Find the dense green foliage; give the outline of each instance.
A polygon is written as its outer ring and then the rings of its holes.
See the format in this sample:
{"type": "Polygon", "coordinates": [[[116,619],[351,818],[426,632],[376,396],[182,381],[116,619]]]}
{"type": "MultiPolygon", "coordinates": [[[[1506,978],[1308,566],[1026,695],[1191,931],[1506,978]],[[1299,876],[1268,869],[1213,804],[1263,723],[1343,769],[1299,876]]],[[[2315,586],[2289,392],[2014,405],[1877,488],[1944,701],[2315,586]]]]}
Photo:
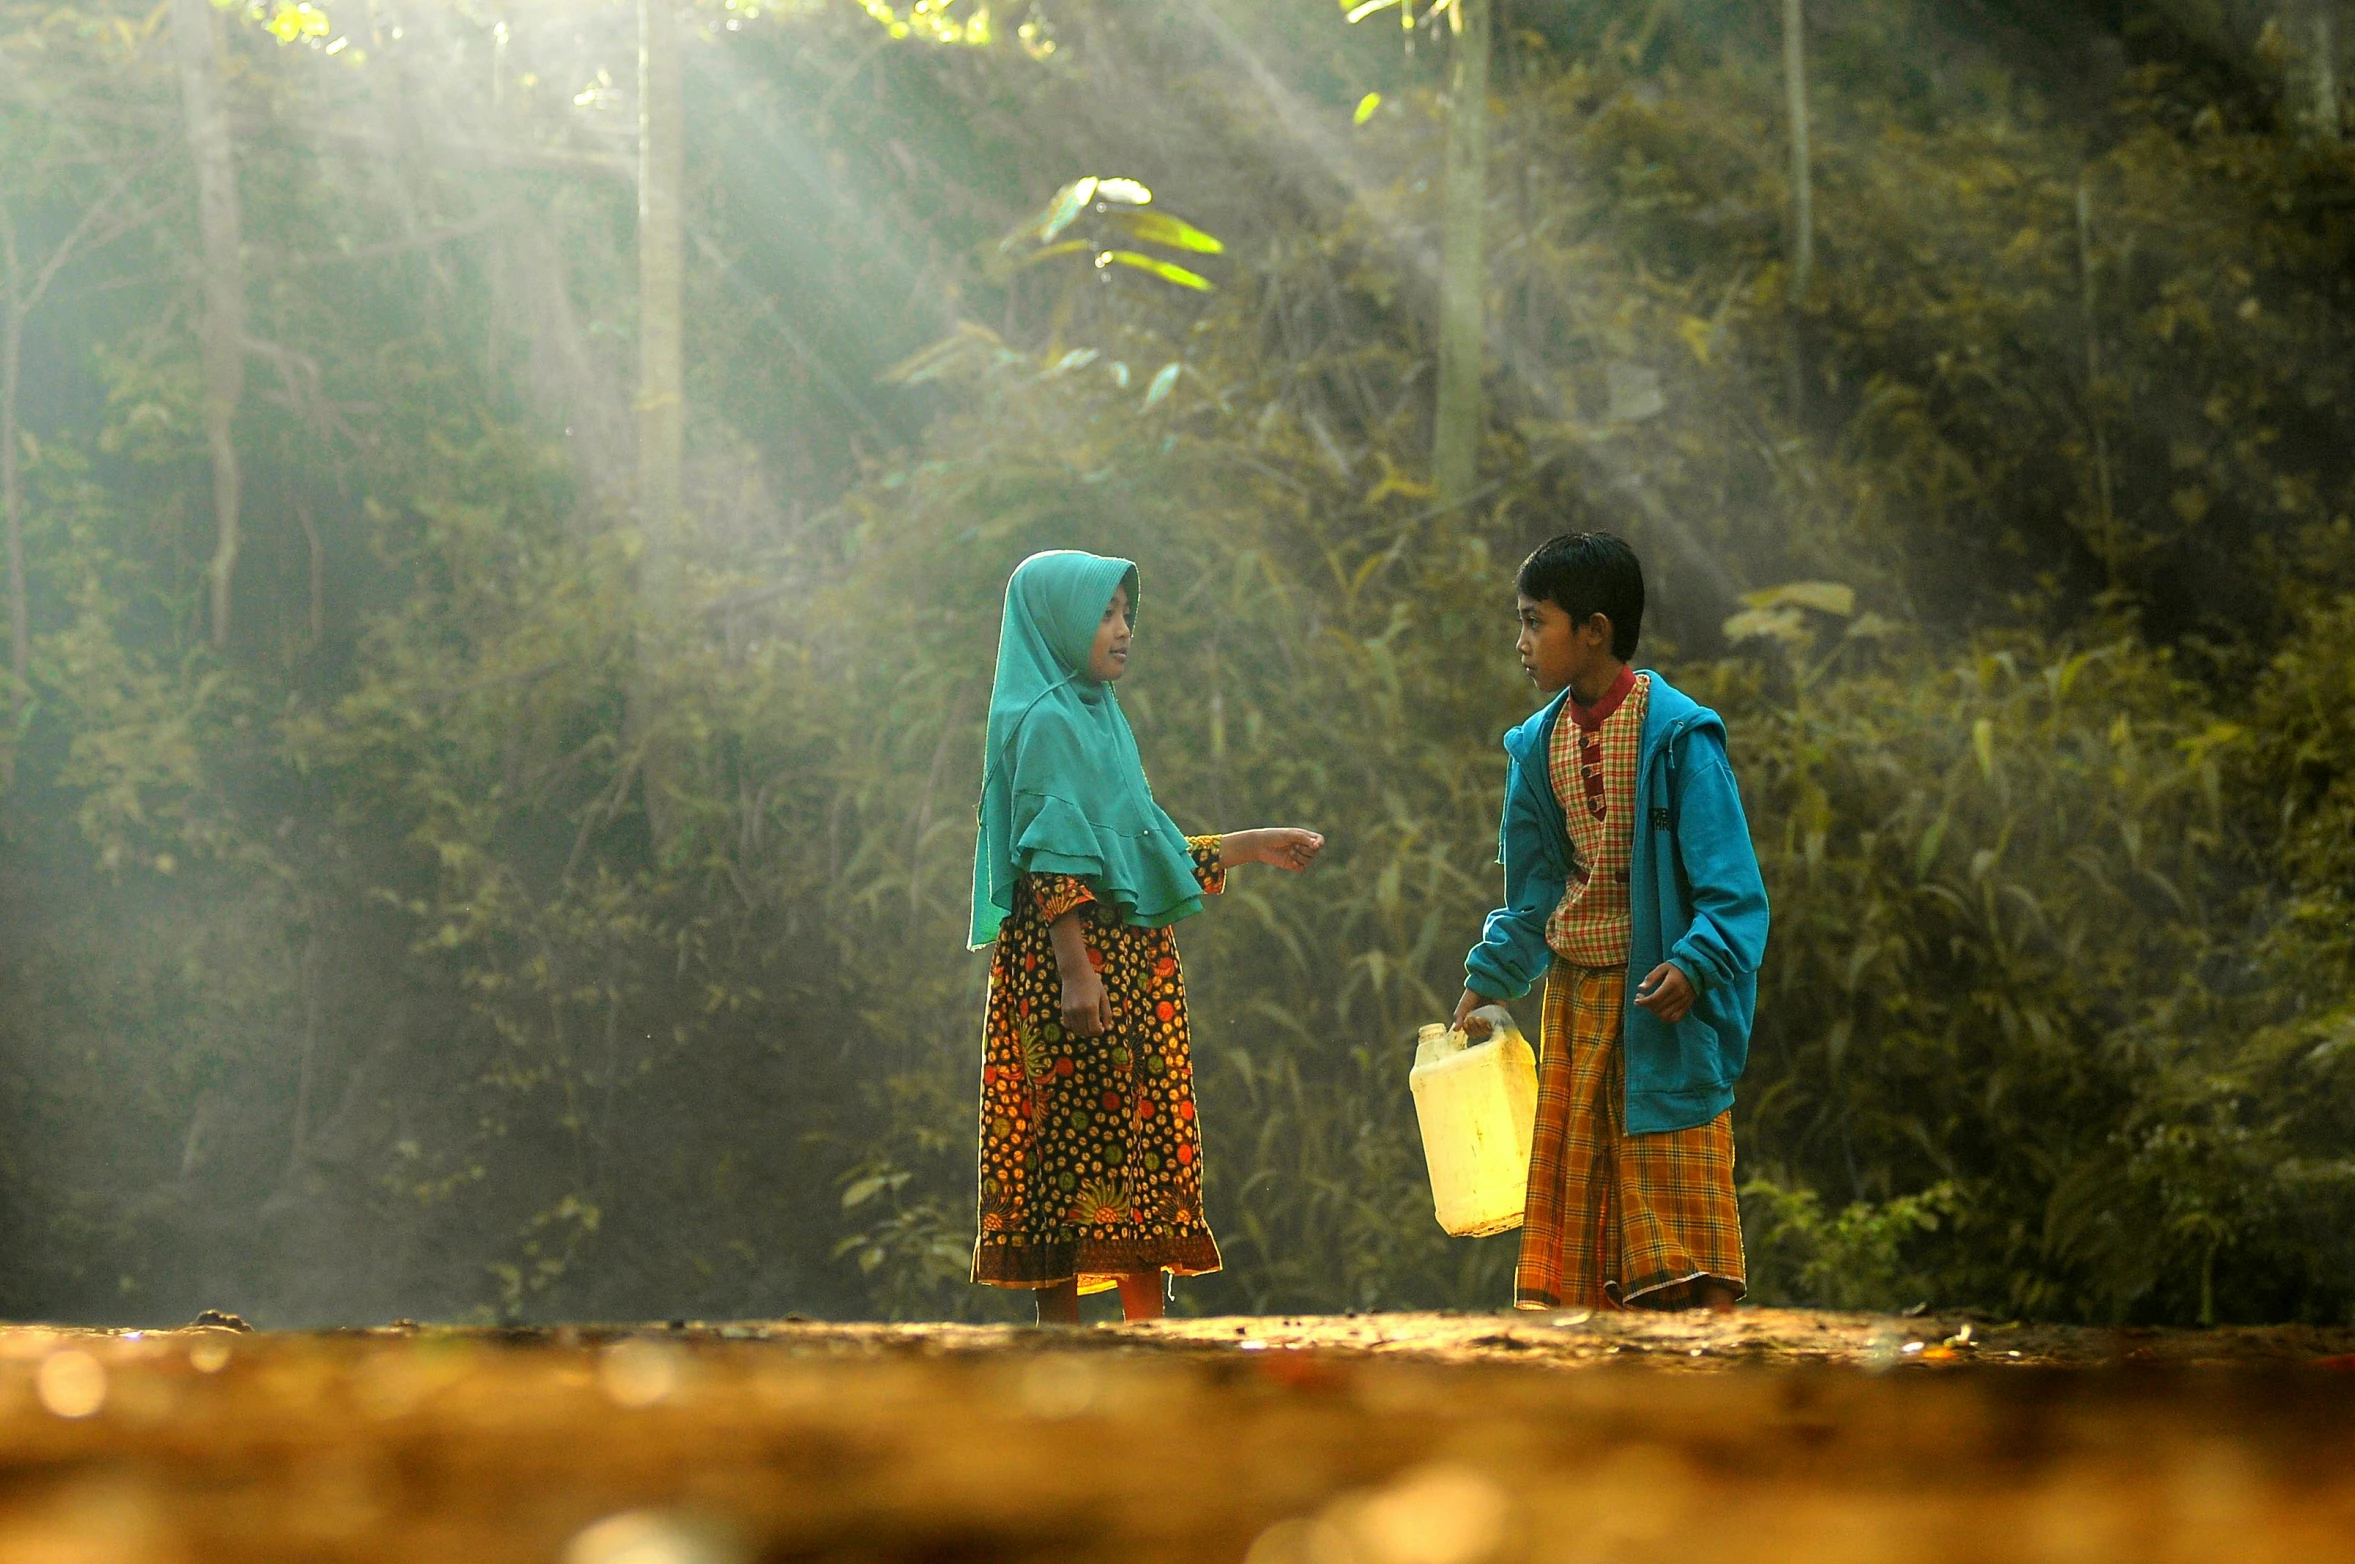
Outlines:
{"type": "Polygon", "coordinates": [[[1429,491],[1440,32],[1350,27],[1324,2],[1002,12],[978,42],[872,4],[702,5],[690,49],[689,546],[675,614],[647,608],[629,519],[631,6],[276,10],[231,39],[254,367],[238,423],[251,531],[228,653],[205,642],[210,512],[192,320],[193,200],[157,18],[97,0],[76,10],[0,4],[0,187],[27,268],[104,203],[59,289],[28,316],[21,440],[34,656],[8,753],[0,956],[0,1311],[143,1320],[229,1305],[278,1321],[434,1315],[1010,1314],[1013,1301],[967,1288],[982,958],[962,950],[981,724],[1003,578],[1033,548],[1078,545],[1139,560],[1143,611],[1125,701],[1160,798],[1187,829],[1308,823],[1333,845],[1304,879],[1251,870],[1185,930],[1214,1219],[1230,1269],[1179,1293],[1194,1310],[1497,1305],[1511,1241],[1449,1242],[1431,1221],[1403,1078],[1414,1025],[1444,1014],[1497,879],[1498,734],[1530,705],[1510,656],[1512,565],[1551,532],[1606,525],[1638,541],[1654,580],[1646,658],[1726,714],[1776,914],[1739,1134],[1759,1296],[1855,1306],[1937,1302],[2060,1319],[2346,1318],[2355,1307],[2355,716],[2355,157],[2294,135],[2259,75],[2139,4],[2024,36],[1995,8],[1878,0],[1815,18],[1818,265],[1806,298],[1788,296],[1778,42],[1756,6],[1515,1],[1493,83],[1490,425],[1474,502],[1443,509],[1429,491]],[[1000,243],[1087,173],[1134,175],[1225,251],[1156,230],[1213,289],[1000,243]]]}

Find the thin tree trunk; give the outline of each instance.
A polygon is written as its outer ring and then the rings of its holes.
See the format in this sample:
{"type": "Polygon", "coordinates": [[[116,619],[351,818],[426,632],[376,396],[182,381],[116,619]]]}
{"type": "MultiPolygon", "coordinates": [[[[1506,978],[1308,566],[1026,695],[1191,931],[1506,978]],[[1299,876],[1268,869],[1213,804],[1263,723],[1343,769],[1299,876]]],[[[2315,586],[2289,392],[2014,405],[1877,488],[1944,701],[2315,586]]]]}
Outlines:
{"type": "Polygon", "coordinates": [[[1791,277],[1790,294],[1794,301],[1804,296],[1811,281],[1813,258],[1812,185],[1803,0],[1783,0],[1783,49],[1790,164],[1791,204],[1789,241],[1791,277]]]}
{"type": "Polygon", "coordinates": [[[2302,113],[2297,116],[2308,137],[2334,143],[2342,136],[2342,105],[2338,80],[2336,8],[2335,0],[2305,0],[2306,14],[2298,43],[2304,60],[2302,113]]]}
{"type": "Polygon", "coordinates": [[[324,943],[317,925],[318,909],[314,905],[308,909],[314,921],[298,966],[298,982],[303,1018],[303,1029],[287,1171],[292,1175],[301,1171],[308,1145],[318,1045],[322,1028],[324,943]]]}
{"type": "Polygon", "coordinates": [[[639,250],[639,371],[636,404],[637,466],[636,519],[641,540],[640,581],[647,631],[640,645],[629,723],[643,758],[644,796],[656,856],[661,857],[672,837],[670,804],[675,768],[667,737],[653,718],[661,697],[660,666],[676,617],[683,482],[683,112],[676,0],[639,0],[640,47],[639,250]]]}
{"type": "Polygon", "coordinates": [[[1803,0],[1783,0],[1782,19],[1785,89],[1790,165],[1791,203],[1789,212],[1787,314],[1789,386],[1792,417],[1799,417],[1804,409],[1806,375],[1798,316],[1812,279],[1813,251],[1812,185],[1803,0]]]}
{"type": "Polygon", "coordinates": [[[667,619],[676,585],[675,545],[682,504],[683,424],[683,116],[678,26],[672,0],[640,0],[640,95],[639,262],[640,356],[636,412],[638,444],[638,521],[644,535],[644,586],[658,619],[667,619]]]}
{"type": "Polygon", "coordinates": [[[1457,0],[1448,12],[1454,36],[1444,188],[1438,396],[1433,466],[1436,489],[1443,505],[1461,503],[1475,488],[1484,415],[1483,398],[1487,98],[1491,0],[1457,0]]]}
{"type": "Polygon", "coordinates": [[[964,736],[962,728],[970,685],[960,684],[951,699],[911,824],[908,854],[909,867],[908,894],[910,936],[915,937],[921,908],[922,852],[932,819],[934,800],[948,760],[957,742],[964,736]]]}
{"type": "Polygon", "coordinates": [[[18,423],[21,383],[24,303],[20,261],[12,215],[0,207],[0,261],[5,263],[5,294],[0,300],[5,316],[0,322],[0,509],[5,515],[10,631],[10,713],[18,711],[28,692],[29,622],[23,543],[23,520],[18,423]]]}
{"type": "Polygon", "coordinates": [[[325,569],[325,552],[322,538],[304,499],[298,494],[293,497],[293,507],[308,547],[309,575],[308,623],[313,649],[324,645],[325,619],[324,585],[325,569]]]}
{"type": "Polygon", "coordinates": [[[246,313],[238,195],[231,134],[224,100],[225,46],[220,15],[210,0],[172,0],[171,22],[180,55],[183,103],[189,146],[197,177],[202,251],[203,306],[200,327],[204,422],[214,481],[216,548],[209,570],[212,642],[217,649],[227,648],[232,624],[233,581],[240,547],[241,478],[232,425],[242,396],[246,313]]]}
{"type": "Polygon", "coordinates": [[[2119,559],[2115,522],[2113,481],[2101,403],[2103,381],[2092,249],[2090,193],[2082,177],[2075,192],[2081,284],[2081,307],[2085,340],[2087,414],[2091,429],[2096,466],[2097,518],[2105,567],[2112,586],[2117,582],[2119,559]]]}
{"type": "MultiPolygon", "coordinates": [[[[85,207],[79,221],[28,278],[10,208],[0,199],[0,515],[4,515],[7,560],[11,688],[8,705],[15,713],[29,694],[29,613],[24,552],[20,416],[24,323],[79,247],[91,238],[138,171],[136,167],[119,175],[98,198],[85,207]]],[[[97,234],[95,243],[104,244],[136,224],[134,220],[97,234]]]]}

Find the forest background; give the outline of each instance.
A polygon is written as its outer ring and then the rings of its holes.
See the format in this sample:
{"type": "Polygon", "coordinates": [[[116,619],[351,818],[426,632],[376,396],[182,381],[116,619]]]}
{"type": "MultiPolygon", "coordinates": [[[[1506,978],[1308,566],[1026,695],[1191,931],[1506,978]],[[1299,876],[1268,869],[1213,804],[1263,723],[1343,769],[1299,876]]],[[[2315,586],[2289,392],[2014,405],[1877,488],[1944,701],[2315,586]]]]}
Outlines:
{"type": "Polygon", "coordinates": [[[1304,879],[1250,872],[1184,932],[1222,1275],[1180,1287],[1182,1311],[1498,1306],[1511,1241],[1451,1242],[1433,1224],[1404,1083],[1414,1026],[1445,1014],[1497,879],[1498,735],[1532,705],[1510,655],[1512,566],[1547,534],[1606,526],[1637,542],[1653,578],[1644,658],[1725,712],[1776,914],[1738,1137],[1758,1298],[2079,1320],[2355,1319],[2355,715],[2355,157],[2341,141],[2347,22],[2333,0],[1866,0],[1777,8],[1718,0],[1492,0],[1483,195],[1484,404],[1468,491],[1433,487],[1451,8],[1300,0],[697,0],[674,18],[684,130],[641,172],[638,9],[606,0],[0,0],[0,446],[13,574],[0,918],[0,1315],[152,1323],[222,1306],[274,1325],[420,1317],[1011,1316],[1021,1301],[967,1287],[983,959],[962,949],[981,726],[1003,578],[1033,548],[1072,545],[1139,559],[1144,593],[1128,707],[1160,797],[1188,830],[1302,822],[1332,842],[1304,879]],[[684,309],[644,313],[666,260],[641,261],[641,184],[678,238],[684,309]],[[1808,155],[1795,165],[1789,53],[1804,61],[1808,155]]]}

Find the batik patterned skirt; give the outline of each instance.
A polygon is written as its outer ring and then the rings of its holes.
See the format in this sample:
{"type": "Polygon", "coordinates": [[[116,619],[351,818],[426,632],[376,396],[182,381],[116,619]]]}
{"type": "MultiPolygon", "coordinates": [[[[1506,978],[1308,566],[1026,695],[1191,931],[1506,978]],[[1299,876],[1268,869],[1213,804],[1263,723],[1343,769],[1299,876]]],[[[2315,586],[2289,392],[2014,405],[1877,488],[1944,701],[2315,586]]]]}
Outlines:
{"type": "MultiPolygon", "coordinates": [[[[1076,1278],[1083,1292],[1111,1288],[1122,1275],[1200,1274],[1220,1269],[1220,1254],[1203,1215],[1201,1138],[1195,1103],[1183,980],[1173,930],[1121,923],[1074,877],[1025,876],[997,939],[990,975],[980,1113],[979,1232],[971,1273],[975,1282],[1021,1288],[1048,1287],[1076,1278]],[[1085,908],[1084,940],[1109,996],[1114,1025],[1093,1039],[1068,1035],[1060,1023],[1061,979],[1048,930],[1054,919],[1075,907],[1085,908]]],[[[1188,839],[1197,878],[1207,894],[1224,888],[1216,836],[1188,839]]]]}
{"type": "Polygon", "coordinates": [[[1538,1098],[1529,1187],[1516,1276],[1515,1302],[1522,1307],[1673,1307],[1686,1301],[1698,1282],[1714,1279],[1744,1291],[1745,1265],[1736,1192],[1730,1110],[1704,1125],[1668,1133],[1629,1135],[1624,1131],[1624,970],[1581,967],[1557,961],[1548,978],[1543,1004],[1538,1098]]]}

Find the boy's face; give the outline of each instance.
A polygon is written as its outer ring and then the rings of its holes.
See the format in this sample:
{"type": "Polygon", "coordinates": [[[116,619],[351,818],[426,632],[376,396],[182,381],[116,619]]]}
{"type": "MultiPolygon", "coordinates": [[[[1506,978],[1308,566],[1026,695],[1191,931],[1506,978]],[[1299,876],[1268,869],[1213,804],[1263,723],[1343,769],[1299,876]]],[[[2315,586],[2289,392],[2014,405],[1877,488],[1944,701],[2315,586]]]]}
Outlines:
{"type": "Polygon", "coordinates": [[[1589,676],[1611,663],[1612,628],[1608,617],[1597,613],[1582,625],[1574,625],[1568,613],[1553,601],[1518,598],[1520,632],[1516,644],[1522,667],[1542,692],[1550,696],[1571,685],[1593,682],[1589,676]]]}

